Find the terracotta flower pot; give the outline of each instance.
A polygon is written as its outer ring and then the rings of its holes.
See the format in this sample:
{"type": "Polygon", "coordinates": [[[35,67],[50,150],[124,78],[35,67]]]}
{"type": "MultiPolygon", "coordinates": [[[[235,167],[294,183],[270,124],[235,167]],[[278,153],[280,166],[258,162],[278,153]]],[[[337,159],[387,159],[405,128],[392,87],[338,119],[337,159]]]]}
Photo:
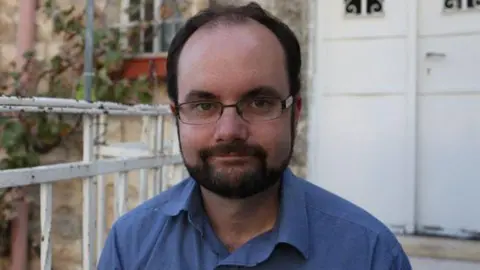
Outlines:
{"type": "Polygon", "coordinates": [[[129,79],[135,79],[141,76],[149,77],[153,75],[159,78],[165,78],[166,74],[166,63],[167,55],[156,55],[154,56],[139,56],[131,58],[132,59],[125,60],[123,70],[122,77],[129,79]]]}

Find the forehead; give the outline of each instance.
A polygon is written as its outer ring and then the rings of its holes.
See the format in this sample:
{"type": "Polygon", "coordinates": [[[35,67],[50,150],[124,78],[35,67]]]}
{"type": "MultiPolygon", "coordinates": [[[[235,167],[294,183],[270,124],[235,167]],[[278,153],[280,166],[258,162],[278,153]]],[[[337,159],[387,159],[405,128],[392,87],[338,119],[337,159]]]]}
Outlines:
{"type": "Polygon", "coordinates": [[[178,95],[180,103],[192,91],[205,91],[225,100],[231,100],[240,98],[251,90],[266,87],[274,89],[278,92],[280,96],[286,97],[289,91],[284,52],[280,42],[272,32],[262,25],[252,20],[245,22],[225,25],[221,24],[200,29],[192,35],[185,45],[179,58],[178,69],[178,95]]]}

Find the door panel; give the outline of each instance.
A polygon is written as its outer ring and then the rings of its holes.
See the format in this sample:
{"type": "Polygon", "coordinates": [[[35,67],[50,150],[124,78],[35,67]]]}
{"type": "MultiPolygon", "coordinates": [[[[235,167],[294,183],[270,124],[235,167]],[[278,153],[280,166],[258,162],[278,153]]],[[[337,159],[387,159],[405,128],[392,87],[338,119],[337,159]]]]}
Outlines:
{"type": "Polygon", "coordinates": [[[419,33],[421,36],[430,35],[442,35],[455,34],[453,35],[472,33],[480,33],[479,24],[480,26],[480,2],[476,0],[419,0],[419,33]],[[459,6],[458,3],[462,3],[459,6]]]}
{"type": "Polygon", "coordinates": [[[419,225],[424,226],[442,228],[443,233],[449,233],[459,234],[463,231],[480,231],[480,173],[480,95],[458,95],[456,96],[424,96],[419,99],[419,129],[418,133],[419,153],[418,187],[419,225]]]}
{"type": "Polygon", "coordinates": [[[407,58],[406,37],[406,1],[336,1],[318,1],[318,27],[316,35],[318,46],[315,62],[317,72],[314,81],[314,99],[311,106],[309,136],[310,141],[309,158],[309,180],[354,203],[372,213],[379,219],[396,231],[413,229],[413,217],[414,185],[411,170],[407,168],[409,146],[411,145],[408,134],[408,106],[406,96],[407,58]],[[383,14],[373,14],[345,15],[345,10],[351,2],[365,9],[378,2],[383,2],[383,14]]]}
{"type": "Polygon", "coordinates": [[[324,7],[318,11],[319,17],[325,18],[325,23],[327,26],[325,34],[325,38],[329,39],[348,38],[356,38],[354,37],[365,38],[369,37],[376,38],[384,36],[400,36],[406,34],[406,1],[364,0],[340,0],[338,1],[327,0],[323,1],[319,1],[318,6],[324,7]]]}
{"type": "Polygon", "coordinates": [[[331,93],[339,94],[344,93],[400,93],[405,90],[406,62],[406,56],[405,42],[400,39],[382,39],[378,40],[338,41],[328,42],[326,46],[327,51],[326,56],[322,61],[329,67],[325,72],[326,84],[326,89],[331,93]]]}
{"type": "MultiPolygon", "coordinates": [[[[467,92],[476,92],[480,95],[480,33],[476,35],[465,36],[459,35],[450,36],[428,37],[420,39],[421,43],[419,57],[419,68],[422,84],[419,90],[420,93],[450,92],[453,94],[467,92]]],[[[480,30],[480,26],[476,27],[480,30]]]]}
{"type": "MultiPolygon", "coordinates": [[[[421,0],[420,5],[420,28],[418,68],[419,75],[418,132],[418,177],[417,181],[418,195],[417,205],[418,211],[417,224],[420,231],[434,234],[478,237],[480,233],[480,197],[480,90],[480,10],[477,5],[473,8],[455,11],[452,7],[448,12],[442,11],[444,1],[421,0]]],[[[472,4],[477,2],[469,0],[461,3],[472,4]]]]}
{"type": "Polygon", "coordinates": [[[399,225],[410,219],[409,212],[405,210],[405,198],[409,198],[409,191],[406,185],[405,160],[406,141],[403,128],[406,124],[405,115],[404,97],[400,96],[376,97],[351,97],[346,96],[325,98],[320,107],[316,107],[315,113],[320,125],[313,134],[315,142],[316,159],[314,171],[310,177],[317,179],[322,187],[335,193],[361,206],[389,225],[399,225]]]}

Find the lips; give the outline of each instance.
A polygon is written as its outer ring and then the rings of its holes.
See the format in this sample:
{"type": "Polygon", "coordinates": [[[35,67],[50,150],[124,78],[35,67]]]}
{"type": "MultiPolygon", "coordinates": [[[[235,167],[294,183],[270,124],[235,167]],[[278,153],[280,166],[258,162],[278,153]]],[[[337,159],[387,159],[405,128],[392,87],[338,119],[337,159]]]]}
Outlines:
{"type": "Polygon", "coordinates": [[[254,156],[241,154],[235,153],[229,153],[231,154],[218,155],[212,156],[210,157],[212,161],[226,162],[231,163],[245,163],[247,160],[252,158],[254,156]]]}
{"type": "Polygon", "coordinates": [[[215,155],[215,157],[247,157],[252,156],[244,153],[232,152],[231,152],[229,153],[215,155]]]}
{"type": "Polygon", "coordinates": [[[210,160],[216,159],[224,161],[240,161],[244,162],[248,159],[254,158],[262,160],[266,158],[266,151],[259,146],[253,145],[248,145],[244,143],[239,141],[234,142],[219,144],[214,147],[203,149],[199,151],[200,158],[205,161],[210,160]]]}

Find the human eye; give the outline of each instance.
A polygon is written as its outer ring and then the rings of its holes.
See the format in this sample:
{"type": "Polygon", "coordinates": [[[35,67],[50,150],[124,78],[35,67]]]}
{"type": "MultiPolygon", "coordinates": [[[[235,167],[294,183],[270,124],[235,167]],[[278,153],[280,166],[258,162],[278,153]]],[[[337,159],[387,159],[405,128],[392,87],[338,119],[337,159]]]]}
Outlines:
{"type": "Polygon", "coordinates": [[[203,112],[208,111],[214,109],[215,105],[214,103],[210,102],[200,102],[192,104],[193,105],[193,109],[198,111],[203,112]]]}
{"type": "Polygon", "coordinates": [[[220,108],[219,104],[217,102],[207,101],[200,101],[196,102],[188,103],[186,113],[188,112],[188,113],[199,116],[205,116],[213,114],[216,114],[220,108]]]}
{"type": "Polygon", "coordinates": [[[250,106],[255,109],[269,109],[275,107],[276,100],[271,98],[256,98],[252,100],[250,106]]]}

